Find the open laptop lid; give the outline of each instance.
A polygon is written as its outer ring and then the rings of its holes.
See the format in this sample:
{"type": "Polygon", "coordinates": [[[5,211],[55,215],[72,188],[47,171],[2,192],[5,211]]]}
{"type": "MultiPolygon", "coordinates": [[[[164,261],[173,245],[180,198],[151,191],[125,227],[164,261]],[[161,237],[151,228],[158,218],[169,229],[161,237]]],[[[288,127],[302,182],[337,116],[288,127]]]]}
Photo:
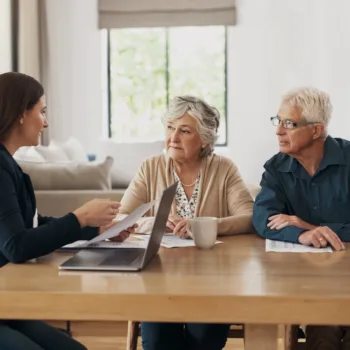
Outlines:
{"type": "Polygon", "coordinates": [[[158,209],[153,226],[149,241],[142,263],[141,267],[144,268],[158,252],[165,230],[166,224],[170,211],[172,203],[176,193],[178,182],[176,182],[166,189],[163,193],[158,209]]]}

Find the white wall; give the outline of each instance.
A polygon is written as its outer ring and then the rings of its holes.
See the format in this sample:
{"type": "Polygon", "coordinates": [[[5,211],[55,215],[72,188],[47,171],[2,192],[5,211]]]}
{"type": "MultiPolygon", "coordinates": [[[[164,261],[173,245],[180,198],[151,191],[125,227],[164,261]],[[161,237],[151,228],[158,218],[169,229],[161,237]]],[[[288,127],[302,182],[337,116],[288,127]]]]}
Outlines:
{"type": "Polygon", "coordinates": [[[350,43],[349,39],[350,29],[349,12],[350,14],[350,0],[237,0],[238,14],[238,25],[231,29],[229,35],[229,146],[230,152],[246,180],[256,182],[260,180],[264,162],[278,151],[274,128],[270,125],[269,118],[277,112],[281,95],[291,88],[302,85],[313,85],[330,93],[334,107],[334,117],[330,126],[330,133],[334,136],[350,138],[350,43]]]}
{"type": "MultiPolygon", "coordinates": [[[[349,19],[350,7],[350,0],[236,0],[238,11],[238,24],[230,29],[229,36],[229,154],[238,165],[244,178],[250,182],[259,182],[265,161],[278,151],[274,128],[270,124],[269,118],[278,110],[281,94],[294,87],[301,85],[312,85],[324,89],[330,93],[334,103],[334,117],[330,127],[331,135],[350,138],[350,23],[349,19]]],[[[51,123],[51,136],[63,140],[72,135],[81,140],[89,151],[95,151],[96,139],[102,135],[105,124],[102,117],[103,109],[101,83],[103,79],[101,67],[101,36],[97,26],[97,0],[48,0],[48,18],[50,41],[52,100],[55,110],[51,123]]]]}
{"type": "Polygon", "coordinates": [[[10,0],[0,0],[0,73],[11,71],[12,67],[11,56],[11,15],[10,0]]]}
{"type": "Polygon", "coordinates": [[[49,72],[50,84],[48,92],[48,101],[49,134],[50,138],[63,141],[73,135],[80,140],[89,152],[96,151],[97,140],[102,134],[102,85],[101,62],[101,37],[97,22],[97,0],[47,0],[47,19],[49,43],[49,72]]]}

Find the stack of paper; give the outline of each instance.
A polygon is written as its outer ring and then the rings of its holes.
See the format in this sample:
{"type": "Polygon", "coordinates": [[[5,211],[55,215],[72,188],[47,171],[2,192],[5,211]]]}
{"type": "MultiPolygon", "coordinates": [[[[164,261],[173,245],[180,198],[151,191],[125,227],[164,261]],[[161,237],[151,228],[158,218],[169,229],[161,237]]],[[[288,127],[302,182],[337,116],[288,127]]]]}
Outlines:
{"type": "Polygon", "coordinates": [[[331,247],[321,248],[317,248],[309,246],[306,246],[299,244],[287,242],[277,241],[266,239],[266,252],[286,252],[301,253],[305,252],[318,253],[331,253],[333,252],[331,247]]]}
{"type": "Polygon", "coordinates": [[[88,245],[106,240],[117,236],[123,231],[132,226],[156,204],[159,200],[154,200],[148,203],[143,204],[136,209],[130,214],[122,220],[112,227],[101,234],[86,242],[85,244],[88,245]]]}
{"type": "MultiPolygon", "coordinates": [[[[183,239],[178,237],[178,236],[171,234],[172,235],[167,235],[163,236],[163,238],[161,242],[161,246],[168,248],[185,247],[192,247],[196,245],[192,239],[183,239]]],[[[148,242],[149,238],[149,235],[138,235],[136,237],[144,241],[148,242]]],[[[216,241],[215,245],[216,244],[223,243],[220,241],[216,241]]]]}

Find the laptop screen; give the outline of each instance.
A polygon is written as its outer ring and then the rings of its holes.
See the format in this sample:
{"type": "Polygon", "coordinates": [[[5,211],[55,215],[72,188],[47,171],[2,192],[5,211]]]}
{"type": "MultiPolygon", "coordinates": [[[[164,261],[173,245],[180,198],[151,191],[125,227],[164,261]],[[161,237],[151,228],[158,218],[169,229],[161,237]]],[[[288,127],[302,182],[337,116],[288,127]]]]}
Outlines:
{"type": "Polygon", "coordinates": [[[163,193],[158,209],[153,226],[146,252],[142,263],[142,267],[146,266],[149,262],[157,253],[159,249],[161,241],[163,237],[166,225],[170,211],[173,200],[174,199],[178,183],[178,181],[166,189],[163,193]]]}

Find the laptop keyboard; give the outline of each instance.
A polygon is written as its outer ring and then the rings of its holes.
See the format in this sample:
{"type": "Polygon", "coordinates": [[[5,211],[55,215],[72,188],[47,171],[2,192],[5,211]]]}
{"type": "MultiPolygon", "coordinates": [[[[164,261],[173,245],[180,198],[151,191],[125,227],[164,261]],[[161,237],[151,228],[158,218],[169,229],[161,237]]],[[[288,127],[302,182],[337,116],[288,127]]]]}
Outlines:
{"type": "Polygon", "coordinates": [[[125,249],[119,249],[118,252],[118,257],[114,256],[107,257],[103,262],[103,265],[128,265],[130,264],[139,257],[143,255],[145,251],[146,250],[137,248],[133,249],[129,249],[123,248],[125,249]]]}

